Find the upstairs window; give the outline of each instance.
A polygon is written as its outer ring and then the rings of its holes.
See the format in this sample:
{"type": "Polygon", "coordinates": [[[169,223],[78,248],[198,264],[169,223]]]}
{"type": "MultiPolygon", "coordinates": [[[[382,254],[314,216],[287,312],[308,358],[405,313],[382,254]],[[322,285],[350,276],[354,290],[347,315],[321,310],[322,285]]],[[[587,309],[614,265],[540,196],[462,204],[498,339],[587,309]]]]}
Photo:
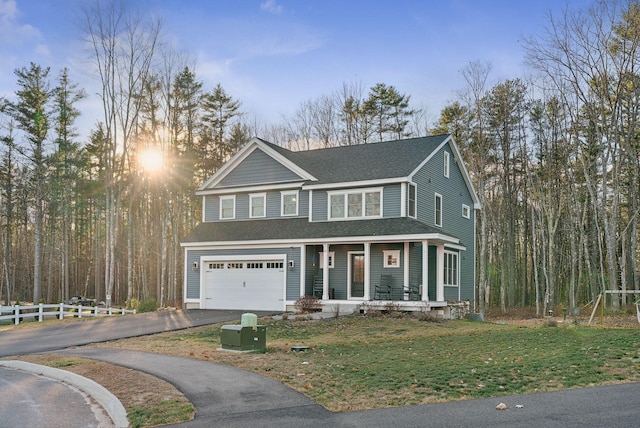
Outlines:
{"type": "Polygon", "coordinates": [[[449,152],[444,151],[444,162],[443,169],[444,177],[449,178],[449,166],[450,156],[449,152]]]}
{"type": "Polygon", "coordinates": [[[250,204],[250,218],[258,218],[266,216],[266,207],[265,209],[266,201],[266,194],[263,193],[259,194],[249,194],[250,204]]]}
{"type": "Polygon", "coordinates": [[[220,219],[235,219],[235,196],[220,196],[220,219]]]}
{"type": "Polygon", "coordinates": [[[469,219],[470,217],[470,207],[467,205],[463,204],[462,207],[462,217],[469,219]]]}
{"type": "Polygon", "coordinates": [[[436,226],[441,227],[442,225],[442,195],[436,193],[435,195],[434,212],[434,222],[436,226]]]}
{"type": "Polygon", "coordinates": [[[329,215],[330,219],[352,219],[372,217],[380,217],[382,212],[382,189],[364,189],[366,190],[355,191],[333,192],[329,193],[329,215]]]}
{"type": "Polygon", "coordinates": [[[282,204],[281,209],[281,216],[298,216],[298,191],[293,192],[282,192],[281,195],[282,204]]]}
{"type": "Polygon", "coordinates": [[[409,184],[408,189],[408,213],[409,217],[416,218],[417,209],[416,202],[416,185],[414,184],[409,184]]]}

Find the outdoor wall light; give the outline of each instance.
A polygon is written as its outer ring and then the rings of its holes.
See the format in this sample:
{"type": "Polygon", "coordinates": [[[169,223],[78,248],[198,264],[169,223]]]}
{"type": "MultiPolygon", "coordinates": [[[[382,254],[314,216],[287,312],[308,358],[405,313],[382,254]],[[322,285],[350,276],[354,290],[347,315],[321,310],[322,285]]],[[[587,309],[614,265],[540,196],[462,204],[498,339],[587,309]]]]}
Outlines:
{"type": "Polygon", "coordinates": [[[288,265],[289,269],[293,269],[295,265],[294,260],[290,260],[289,262],[288,260],[288,265]]]}
{"type": "Polygon", "coordinates": [[[193,262],[192,267],[192,271],[197,271],[199,267],[199,263],[197,262],[193,262]]]}

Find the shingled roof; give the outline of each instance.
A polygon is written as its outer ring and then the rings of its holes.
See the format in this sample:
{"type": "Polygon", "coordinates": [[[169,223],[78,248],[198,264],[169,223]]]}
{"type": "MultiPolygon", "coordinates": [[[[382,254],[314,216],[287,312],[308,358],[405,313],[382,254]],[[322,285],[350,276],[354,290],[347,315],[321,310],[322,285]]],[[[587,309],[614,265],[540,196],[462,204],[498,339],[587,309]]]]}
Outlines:
{"type": "Polygon", "coordinates": [[[265,144],[318,179],[314,184],[324,184],[385,179],[407,177],[448,138],[448,134],[360,145],[344,146],[321,149],[294,152],[265,141],[261,140],[265,144]]]}
{"type": "Polygon", "coordinates": [[[311,241],[332,238],[368,237],[375,241],[375,237],[416,235],[421,236],[431,235],[443,237],[452,242],[457,242],[458,239],[449,235],[443,235],[441,230],[430,226],[411,218],[392,218],[350,221],[310,222],[305,218],[288,218],[284,219],[245,220],[218,222],[202,222],[182,240],[183,244],[210,242],[222,243],[227,242],[258,241],[289,241],[302,240],[311,241]]]}

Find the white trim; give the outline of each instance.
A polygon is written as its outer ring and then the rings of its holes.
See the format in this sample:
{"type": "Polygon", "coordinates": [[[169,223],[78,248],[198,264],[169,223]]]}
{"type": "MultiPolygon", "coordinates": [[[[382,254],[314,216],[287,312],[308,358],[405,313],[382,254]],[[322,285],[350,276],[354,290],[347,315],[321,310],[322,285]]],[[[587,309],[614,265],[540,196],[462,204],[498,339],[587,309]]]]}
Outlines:
{"type": "Polygon", "coordinates": [[[264,218],[266,217],[267,207],[266,205],[267,201],[266,197],[266,193],[250,193],[249,196],[249,218],[264,218]],[[263,211],[262,215],[254,215],[253,212],[253,200],[256,199],[262,199],[263,203],[262,207],[263,211]]]}
{"type": "Polygon", "coordinates": [[[443,223],[443,196],[435,191],[434,196],[434,225],[437,227],[442,227],[443,223]],[[438,211],[437,204],[438,198],[440,200],[439,217],[438,215],[438,211]]]}
{"type": "Polygon", "coordinates": [[[236,195],[227,195],[223,196],[219,196],[219,220],[234,220],[236,217],[236,195]],[[223,214],[223,200],[232,200],[233,202],[233,212],[232,217],[223,217],[222,212],[223,214]]]}
{"type": "Polygon", "coordinates": [[[401,207],[400,217],[405,217],[407,216],[408,196],[408,191],[407,189],[408,185],[406,182],[402,182],[400,187],[401,191],[401,197],[400,195],[401,205],[400,209],[401,207]]]}
{"type": "Polygon", "coordinates": [[[400,256],[401,250],[392,250],[386,249],[388,250],[383,250],[383,268],[400,268],[400,256]],[[391,257],[392,263],[389,263],[389,257],[391,257]]]}
{"type": "Polygon", "coordinates": [[[406,202],[407,210],[407,217],[416,219],[417,217],[418,195],[417,188],[417,184],[412,182],[411,182],[406,186],[408,187],[407,194],[407,204],[406,202]],[[410,213],[411,200],[410,199],[411,188],[415,189],[414,192],[414,199],[413,203],[414,207],[414,213],[413,217],[410,213]]]}
{"type": "Polygon", "coordinates": [[[255,193],[285,189],[298,188],[302,186],[303,182],[284,182],[286,183],[258,185],[244,186],[232,186],[212,189],[200,190],[196,191],[196,196],[219,195],[241,193],[255,193]]]}
{"type": "MultiPolygon", "coordinates": [[[[328,251],[328,258],[327,265],[328,269],[333,269],[335,266],[335,251],[328,251]]],[[[324,261],[324,253],[322,250],[319,254],[319,258],[324,261]]],[[[323,266],[320,266],[320,269],[323,269],[323,266]]]]}
{"type": "Polygon", "coordinates": [[[320,238],[315,239],[306,238],[287,240],[283,239],[266,241],[262,240],[258,241],[227,241],[223,244],[219,241],[198,242],[188,243],[181,243],[181,247],[187,247],[193,249],[223,249],[227,248],[232,249],[242,245],[248,248],[258,248],[262,247],[266,248],[284,246],[295,244],[308,245],[328,243],[332,244],[353,243],[366,243],[364,242],[376,243],[406,241],[420,241],[427,240],[444,242],[449,247],[460,243],[459,239],[438,233],[431,234],[406,235],[370,236],[338,237],[320,238]]]}
{"type": "Polygon", "coordinates": [[[317,179],[296,164],[290,161],[285,157],[270,147],[264,142],[258,138],[254,138],[244,146],[212,176],[197,190],[203,191],[214,187],[223,180],[226,176],[255,150],[260,149],[266,154],[300,177],[304,180],[317,181],[317,179]]]}
{"type": "Polygon", "coordinates": [[[445,249],[443,253],[444,258],[443,263],[443,287],[460,288],[460,253],[455,251],[450,251],[445,249]],[[457,266],[455,267],[456,271],[456,276],[455,281],[456,279],[457,284],[447,284],[446,281],[447,274],[446,271],[446,263],[448,254],[449,255],[455,256],[457,266]]]}
{"type": "Polygon", "coordinates": [[[409,263],[410,255],[410,242],[404,242],[403,249],[403,272],[404,282],[403,287],[405,291],[409,290],[410,282],[410,277],[409,279],[410,271],[410,267],[409,263]]]}
{"type": "Polygon", "coordinates": [[[366,282],[367,268],[366,259],[367,259],[365,251],[348,251],[347,254],[347,300],[356,300],[358,301],[365,300],[366,294],[366,282]],[[355,297],[351,296],[352,282],[352,255],[363,255],[365,258],[364,263],[365,261],[364,271],[365,277],[363,278],[364,282],[363,287],[363,297],[355,297]]]}
{"type": "Polygon", "coordinates": [[[307,184],[302,186],[303,190],[312,190],[342,189],[347,187],[351,188],[360,187],[382,186],[390,184],[396,184],[409,181],[408,177],[398,177],[394,178],[371,180],[357,181],[345,182],[341,182],[322,184],[307,184]]]}
{"type": "Polygon", "coordinates": [[[450,174],[450,154],[445,149],[443,152],[443,174],[445,178],[449,178],[450,174]]]}
{"type": "Polygon", "coordinates": [[[309,190],[308,192],[309,198],[308,197],[309,201],[308,212],[309,222],[313,222],[313,190],[309,190]]]}
{"type": "Polygon", "coordinates": [[[468,219],[470,219],[470,215],[471,209],[468,205],[464,204],[462,204],[462,217],[468,219]],[[465,209],[466,211],[466,216],[465,213],[465,209]]]}
{"type": "Polygon", "coordinates": [[[281,191],[280,193],[281,201],[280,199],[281,211],[281,216],[284,217],[294,216],[298,216],[299,210],[299,190],[290,190],[286,191],[281,191]],[[295,213],[291,214],[285,214],[284,210],[285,206],[284,201],[285,203],[285,196],[290,196],[295,195],[295,213]]]}
{"type": "Polygon", "coordinates": [[[383,202],[384,196],[382,187],[375,188],[370,188],[350,189],[331,191],[327,191],[327,217],[328,221],[335,221],[354,220],[380,218],[383,218],[383,202]],[[376,215],[366,215],[366,193],[378,193],[380,201],[379,202],[380,212],[376,215]],[[349,209],[348,196],[358,194],[361,196],[361,216],[349,216],[348,209],[349,209]],[[343,203],[344,213],[344,217],[332,217],[331,209],[332,207],[331,200],[332,196],[335,196],[340,195],[344,197],[343,203]]]}

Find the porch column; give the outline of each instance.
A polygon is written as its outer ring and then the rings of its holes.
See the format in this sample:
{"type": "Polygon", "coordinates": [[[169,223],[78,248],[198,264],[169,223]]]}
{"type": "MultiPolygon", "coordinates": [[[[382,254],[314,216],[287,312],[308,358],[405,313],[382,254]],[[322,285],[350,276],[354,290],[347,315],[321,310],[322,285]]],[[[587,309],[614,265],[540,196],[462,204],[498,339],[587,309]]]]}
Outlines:
{"type": "Polygon", "coordinates": [[[323,266],[323,287],[322,300],[329,300],[329,244],[323,244],[323,258],[322,262],[323,266]]]}
{"type": "Polygon", "coordinates": [[[306,272],[306,260],[307,246],[303,244],[300,248],[300,297],[305,296],[306,294],[305,284],[306,272]]]}
{"type": "Polygon", "coordinates": [[[429,301],[428,288],[428,246],[429,244],[427,240],[423,240],[422,243],[422,300],[427,302],[429,301]]]}
{"type": "Polygon", "coordinates": [[[444,301],[444,245],[440,243],[437,247],[437,276],[436,299],[438,301],[444,301]]]}
{"type": "MultiPolygon", "coordinates": [[[[408,294],[410,283],[409,284],[410,267],[409,261],[410,255],[410,248],[411,242],[405,242],[404,245],[404,275],[403,292],[408,294]]],[[[404,294],[403,297],[407,295],[404,294]]]]}
{"type": "Polygon", "coordinates": [[[364,262],[365,266],[364,273],[364,300],[366,301],[370,300],[370,248],[371,244],[368,242],[364,242],[364,262]]]}

